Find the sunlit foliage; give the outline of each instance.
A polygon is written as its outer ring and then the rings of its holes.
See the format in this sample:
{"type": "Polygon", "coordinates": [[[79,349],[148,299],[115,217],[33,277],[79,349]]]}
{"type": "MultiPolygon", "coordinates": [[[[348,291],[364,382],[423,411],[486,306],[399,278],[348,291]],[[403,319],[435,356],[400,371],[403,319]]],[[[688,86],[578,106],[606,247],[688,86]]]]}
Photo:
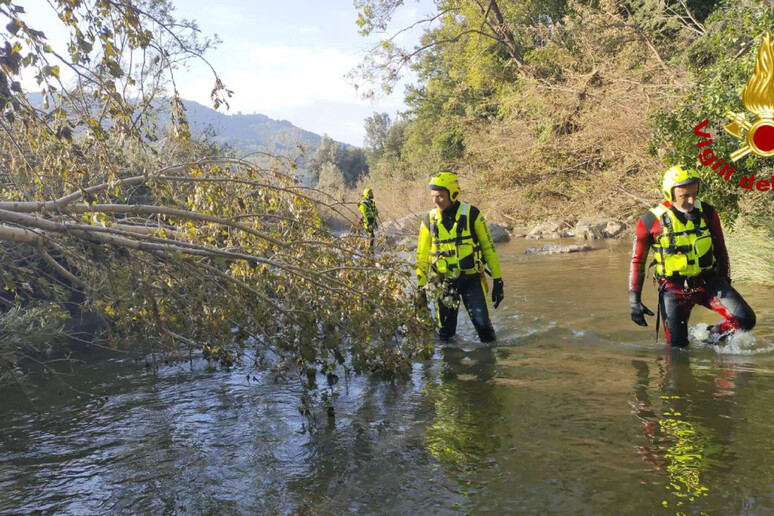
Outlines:
{"type": "MultiPolygon", "coordinates": [[[[49,41],[27,16],[21,2],[0,1],[0,18],[6,19],[0,56],[0,192],[0,256],[5,316],[40,314],[38,326],[59,334],[68,316],[95,315],[109,345],[130,346],[151,356],[162,349],[184,357],[198,350],[228,366],[238,362],[244,345],[257,350],[259,360],[271,354],[279,370],[300,372],[304,382],[321,372],[334,384],[341,369],[395,374],[407,370],[410,358],[425,350],[427,321],[409,302],[411,272],[403,260],[389,254],[373,257],[358,238],[335,238],[321,219],[317,208],[341,209],[317,192],[301,187],[292,176],[296,163],[273,155],[239,159],[191,138],[174,80],[175,69],[191,58],[207,64],[202,54],[216,41],[201,37],[195,23],[175,18],[171,5],[165,1],[77,2],[58,0],[51,3],[71,37],[67,45],[49,41]],[[41,95],[24,92],[20,80],[34,74],[41,95]]],[[[31,354],[16,338],[0,342],[0,380],[14,377],[20,359],[31,354]]],[[[215,74],[211,100],[217,109],[231,94],[215,74]]]]}

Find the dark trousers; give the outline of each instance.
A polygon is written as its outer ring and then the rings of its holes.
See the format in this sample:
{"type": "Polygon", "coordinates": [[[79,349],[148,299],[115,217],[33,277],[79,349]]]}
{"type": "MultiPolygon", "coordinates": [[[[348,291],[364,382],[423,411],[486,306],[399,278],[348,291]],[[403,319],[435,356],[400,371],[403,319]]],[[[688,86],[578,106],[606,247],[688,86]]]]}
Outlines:
{"type": "Polygon", "coordinates": [[[373,227],[365,230],[368,236],[369,234],[370,238],[370,242],[369,249],[373,251],[374,246],[375,242],[375,230],[373,227]]]}
{"type": "Polygon", "coordinates": [[[481,275],[475,274],[461,277],[455,280],[446,280],[441,296],[436,302],[439,333],[441,341],[447,341],[456,334],[457,321],[460,299],[465,306],[481,342],[492,342],[496,340],[495,333],[489,315],[486,296],[484,292],[481,275]]]}
{"type": "Polygon", "coordinates": [[[670,346],[683,347],[688,346],[688,322],[692,309],[697,304],[713,310],[723,316],[724,320],[711,328],[712,333],[723,334],[730,334],[739,329],[747,331],[755,327],[756,319],[755,313],[741,296],[728,282],[724,277],[714,276],[709,278],[696,280],[694,285],[686,286],[680,283],[667,282],[662,286],[663,292],[660,298],[660,306],[667,342],[670,346]]]}

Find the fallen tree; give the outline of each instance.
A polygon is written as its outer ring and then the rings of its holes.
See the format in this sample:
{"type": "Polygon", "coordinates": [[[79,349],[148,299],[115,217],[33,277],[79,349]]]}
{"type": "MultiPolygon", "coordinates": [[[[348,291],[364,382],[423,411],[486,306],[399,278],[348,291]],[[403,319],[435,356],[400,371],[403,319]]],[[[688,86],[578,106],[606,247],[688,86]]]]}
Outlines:
{"type": "MultiPolygon", "coordinates": [[[[321,221],[318,209],[339,210],[344,208],[319,192],[302,187],[293,179],[294,160],[269,155],[240,159],[191,137],[172,75],[180,60],[201,56],[211,42],[201,42],[195,24],[173,19],[168,3],[155,1],[73,3],[63,0],[51,2],[72,37],[63,54],[25,22],[23,7],[10,1],[0,5],[0,15],[9,19],[0,53],[0,242],[2,303],[6,318],[36,312],[45,327],[61,332],[61,326],[52,323],[76,311],[96,313],[106,320],[104,338],[111,345],[141,346],[152,357],[159,349],[185,356],[184,350],[198,349],[228,365],[239,359],[237,351],[247,344],[262,354],[271,353],[297,370],[331,375],[340,367],[394,374],[409,367],[409,358],[426,349],[426,319],[409,304],[411,270],[398,256],[372,256],[359,237],[334,237],[321,221]],[[43,101],[39,107],[19,85],[18,77],[24,71],[36,71],[43,101]],[[71,69],[72,86],[64,87],[60,64],[71,69]],[[158,110],[159,98],[170,98],[169,107],[158,110]]],[[[18,360],[31,354],[16,338],[0,341],[0,381],[14,377],[18,360]]],[[[215,75],[214,106],[224,103],[229,93],[215,75]]],[[[53,341],[40,339],[44,347],[53,341]]]]}

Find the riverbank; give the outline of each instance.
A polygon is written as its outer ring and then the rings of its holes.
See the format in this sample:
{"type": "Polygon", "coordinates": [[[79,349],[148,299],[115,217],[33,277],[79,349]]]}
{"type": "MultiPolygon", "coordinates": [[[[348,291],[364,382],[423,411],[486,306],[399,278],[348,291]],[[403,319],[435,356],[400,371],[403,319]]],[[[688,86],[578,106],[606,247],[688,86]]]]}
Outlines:
{"type": "MultiPolygon", "coordinates": [[[[541,219],[527,217],[528,210],[523,211],[522,218],[513,217],[512,203],[497,198],[493,199],[475,191],[470,194],[463,193],[463,198],[480,208],[490,224],[496,242],[523,238],[537,240],[584,240],[607,239],[630,241],[640,216],[662,200],[650,187],[648,193],[619,192],[614,198],[624,204],[606,203],[599,205],[599,214],[588,210],[572,212],[564,208],[541,219]]],[[[774,222],[766,216],[766,212],[757,213],[755,199],[750,199],[743,203],[743,214],[736,219],[732,219],[733,212],[720,212],[731,262],[733,279],[774,286],[774,222]]],[[[432,207],[428,197],[426,184],[414,180],[401,183],[391,183],[389,187],[374,188],[375,198],[380,211],[381,228],[376,235],[382,235],[388,245],[414,249],[421,216],[432,207]]],[[[330,223],[342,229],[358,228],[357,217],[353,215],[349,219],[339,216],[331,218],[330,223]]],[[[357,190],[338,191],[339,198],[351,199],[346,205],[357,207],[357,190]]],[[[362,184],[378,184],[373,181],[362,184]]]]}

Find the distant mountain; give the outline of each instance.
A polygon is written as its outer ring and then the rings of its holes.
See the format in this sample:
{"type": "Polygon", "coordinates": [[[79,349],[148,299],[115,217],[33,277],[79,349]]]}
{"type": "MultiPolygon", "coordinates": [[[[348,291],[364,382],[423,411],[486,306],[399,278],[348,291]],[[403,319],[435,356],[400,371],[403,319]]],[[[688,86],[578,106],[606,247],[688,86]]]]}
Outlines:
{"type": "MultiPolygon", "coordinates": [[[[285,152],[297,157],[299,144],[305,147],[307,156],[311,156],[319,147],[322,139],[320,135],[297,127],[287,120],[274,120],[262,114],[225,114],[191,100],[183,100],[187,117],[192,133],[196,136],[202,136],[211,141],[229,146],[242,156],[257,151],[266,151],[280,153],[285,152]]],[[[28,97],[34,106],[41,108],[43,104],[42,94],[32,91],[28,97]]],[[[168,115],[161,114],[161,126],[167,125],[169,119],[168,115]]],[[[351,146],[343,143],[341,145],[346,148],[351,146]]],[[[161,108],[163,102],[156,104],[161,108]]]]}
{"type": "Polygon", "coordinates": [[[308,147],[312,154],[320,145],[322,136],[295,126],[290,122],[285,120],[274,120],[262,114],[225,114],[190,100],[183,100],[191,130],[194,135],[205,135],[210,139],[218,143],[227,144],[241,154],[246,154],[260,150],[278,152],[285,150],[294,150],[298,144],[308,147]]]}

